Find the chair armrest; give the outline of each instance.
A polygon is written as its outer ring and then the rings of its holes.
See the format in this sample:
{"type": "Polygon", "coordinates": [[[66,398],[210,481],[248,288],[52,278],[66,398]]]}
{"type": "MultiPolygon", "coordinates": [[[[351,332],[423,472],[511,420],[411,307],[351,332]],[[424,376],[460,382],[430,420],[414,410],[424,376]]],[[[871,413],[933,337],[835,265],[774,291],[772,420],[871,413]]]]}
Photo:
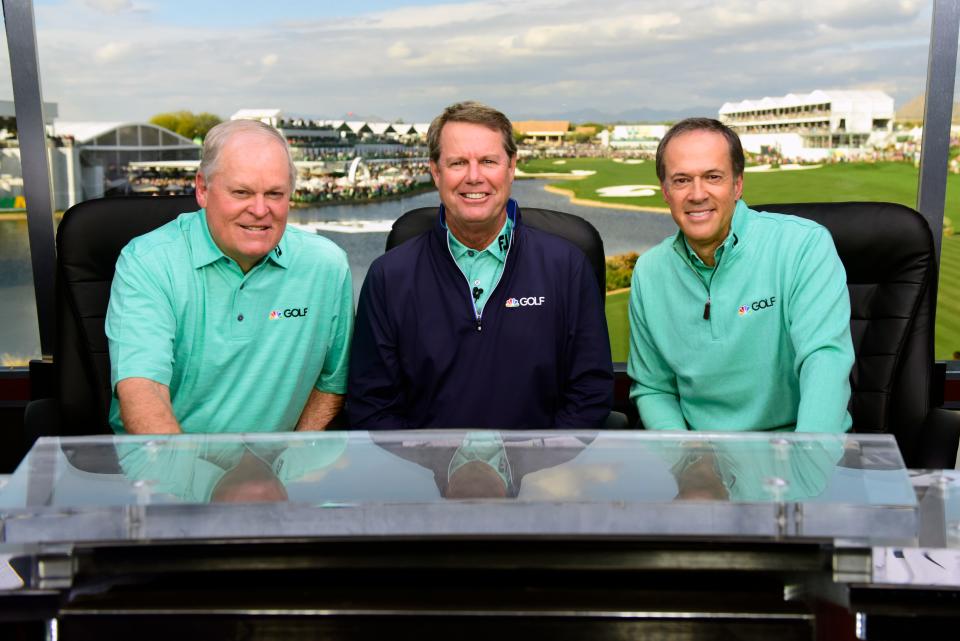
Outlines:
{"type": "Polygon", "coordinates": [[[954,469],[957,463],[958,445],[960,445],[960,412],[935,407],[930,413],[922,424],[916,462],[919,467],[933,469],[954,469]]]}
{"type": "Polygon", "coordinates": [[[24,411],[24,437],[27,448],[31,447],[36,439],[42,436],[58,436],[62,434],[62,421],[59,401],[54,398],[41,398],[29,402],[24,411]]]}

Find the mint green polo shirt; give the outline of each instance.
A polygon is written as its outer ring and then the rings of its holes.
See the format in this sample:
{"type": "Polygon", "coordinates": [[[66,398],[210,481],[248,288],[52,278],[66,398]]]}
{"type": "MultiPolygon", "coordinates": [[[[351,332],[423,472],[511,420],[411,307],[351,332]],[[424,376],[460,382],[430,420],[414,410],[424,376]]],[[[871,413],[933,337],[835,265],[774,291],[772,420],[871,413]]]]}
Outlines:
{"type": "Polygon", "coordinates": [[[481,313],[484,305],[490,296],[498,281],[503,270],[511,239],[513,222],[508,216],[498,236],[483,250],[475,250],[464,245],[448,230],[448,244],[453,257],[469,283],[471,291],[475,288],[480,288],[482,292],[479,297],[474,300],[477,313],[481,313]]]}
{"type": "Polygon", "coordinates": [[[345,393],[353,314],[352,282],[345,252],[329,240],[288,226],[277,247],[246,274],[216,246],[209,231],[204,210],[183,215],[158,229],[131,241],[121,253],[112,287],[105,327],[110,351],[113,396],[109,422],[117,433],[124,432],[115,391],[118,380],[141,376],[169,387],[174,414],[185,432],[237,432],[293,430],[312,390],[340,394],[345,393]]]}
{"type": "Polygon", "coordinates": [[[740,199],[733,214],[730,233],[722,244],[723,251],[709,281],[699,260],[693,260],[681,231],[644,253],[635,264],[628,311],[631,325],[628,373],[633,382],[630,395],[647,429],[686,429],[726,431],[795,429],[800,432],[846,432],[852,424],[847,408],[850,397],[849,376],[854,359],[850,330],[850,304],[845,272],[829,232],[815,222],[798,217],[753,211],[740,199]],[[711,302],[710,318],[703,318],[707,297],[711,302]]]}

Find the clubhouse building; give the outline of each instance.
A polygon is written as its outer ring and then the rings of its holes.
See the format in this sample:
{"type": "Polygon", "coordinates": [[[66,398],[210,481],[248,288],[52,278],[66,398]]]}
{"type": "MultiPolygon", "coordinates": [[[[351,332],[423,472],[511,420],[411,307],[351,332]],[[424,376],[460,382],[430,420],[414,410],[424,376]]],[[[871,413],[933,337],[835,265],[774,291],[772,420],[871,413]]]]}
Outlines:
{"type": "Polygon", "coordinates": [[[784,158],[812,161],[820,161],[832,156],[857,156],[872,148],[887,147],[893,140],[894,100],[884,92],[875,90],[855,91],[833,90],[827,91],[817,90],[807,94],[790,94],[781,97],[725,103],[719,110],[719,119],[737,132],[746,151],[753,153],[775,153],[784,158]]]}

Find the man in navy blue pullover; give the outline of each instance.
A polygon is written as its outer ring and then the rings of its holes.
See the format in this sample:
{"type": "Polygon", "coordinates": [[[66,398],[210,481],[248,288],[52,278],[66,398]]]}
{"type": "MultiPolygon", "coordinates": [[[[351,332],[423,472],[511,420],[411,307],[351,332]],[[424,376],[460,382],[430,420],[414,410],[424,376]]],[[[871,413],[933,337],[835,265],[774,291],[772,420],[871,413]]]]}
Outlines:
{"type": "Polygon", "coordinates": [[[501,112],[472,101],[452,105],[432,122],[428,134],[431,172],[442,203],[433,229],[387,252],[371,265],[360,295],[351,357],[348,392],[348,413],[353,429],[472,428],[507,429],[596,428],[605,420],[612,406],[613,374],[603,303],[594,274],[583,251],[565,239],[524,225],[520,208],[509,196],[516,166],[516,146],[510,121],[501,112]]]}

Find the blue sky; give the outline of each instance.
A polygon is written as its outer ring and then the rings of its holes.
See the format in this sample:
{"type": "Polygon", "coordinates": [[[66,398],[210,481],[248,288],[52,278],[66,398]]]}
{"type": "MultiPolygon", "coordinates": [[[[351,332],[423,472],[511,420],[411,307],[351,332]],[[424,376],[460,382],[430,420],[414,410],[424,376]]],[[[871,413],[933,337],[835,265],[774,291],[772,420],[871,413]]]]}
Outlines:
{"type": "MultiPolygon", "coordinates": [[[[225,118],[238,109],[275,107],[291,112],[336,118],[348,113],[424,122],[455,100],[478,99],[498,107],[516,119],[592,108],[609,114],[641,108],[714,114],[724,102],[824,89],[881,89],[893,95],[899,105],[923,91],[930,24],[930,0],[805,0],[799,4],[773,0],[442,0],[309,2],[305,0],[36,0],[36,15],[44,99],[58,103],[62,118],[78,120],[143,120],[158,112],[179,109],[211,111],[225,118]]],[[[9,65],[4,46],[0,52],[0,97],[10,95],[9,65]]]]}
{"type": "MultiPolygon", "coordinates": [[[[157,23],[180,25],[189,22],[208,24],[216,23],[225,28],[260,25],[266,20],[281,22],[306,18],[339,18],[357,16],[393,9],[401,6],[408,7],[458,4],[459,0],[298,0],[281,0],[273,2],[257,0],[93,0],[86,3],[89,8],[109,13],[138,12],[157,23]]],[[[63,7],[73,4],[67,0],[35,0],[35,7],[63,7]]]]}

